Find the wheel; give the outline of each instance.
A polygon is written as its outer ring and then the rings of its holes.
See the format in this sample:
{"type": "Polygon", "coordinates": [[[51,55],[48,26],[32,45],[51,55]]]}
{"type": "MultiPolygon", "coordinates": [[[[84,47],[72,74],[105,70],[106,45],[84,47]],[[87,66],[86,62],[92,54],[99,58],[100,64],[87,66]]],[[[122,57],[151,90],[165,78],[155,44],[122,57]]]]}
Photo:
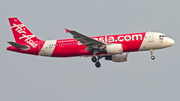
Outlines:
{"type": "Polygon", "coordinates": [[[151,56],[151,59],[154,60],[155,58],[155,56],[151,56]]]}
{"type": "Polygon", "coordinates": [[[94,56],[91,58],[92,62],[96,62],[97,60],[98,59],[94,56]]]}
{"type": "Polygon", "coordinates": [[[96,62],[95,65],[98,69],[101,65],[100,62],[96,62]]]}

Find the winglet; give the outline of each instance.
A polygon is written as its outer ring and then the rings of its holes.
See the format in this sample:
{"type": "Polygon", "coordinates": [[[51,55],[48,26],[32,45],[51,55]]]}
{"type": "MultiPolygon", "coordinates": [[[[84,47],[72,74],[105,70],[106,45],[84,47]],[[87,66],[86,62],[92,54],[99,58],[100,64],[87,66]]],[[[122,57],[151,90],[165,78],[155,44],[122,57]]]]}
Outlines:
{"type": "Polygon", "coordinates": [[[70,30],[65,28],[67,34],[70,30]]]}

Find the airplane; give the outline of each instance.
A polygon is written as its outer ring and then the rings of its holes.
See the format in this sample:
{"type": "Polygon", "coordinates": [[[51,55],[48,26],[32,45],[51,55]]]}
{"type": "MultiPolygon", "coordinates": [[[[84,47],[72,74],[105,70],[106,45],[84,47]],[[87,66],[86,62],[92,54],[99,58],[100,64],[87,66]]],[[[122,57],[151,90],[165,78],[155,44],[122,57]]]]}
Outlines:
{"type": "Polygon", "coordinates": [[[129,52],[144,51],[150,51],[151,55],[151,59],[154,60],[155,56],[153,55],[153,51],[157,49],[160,49],[168,47],[173,45],[175,42],[174,40],[166,36],[162,33],[156,32],[145,32],[137,33],[125,34],[109,35],[101,36],[89,37],[85,35],[73,30],[65,29],[67,34],[68,33],[72,34],[73,38],[67,39],[50,40],[44,41],[39,39],[28,30],[25,25],[21,23],[19,19],[15,17],[11,17],[13,18],[8,18],[14,37],[15,38],[15,42],[9,41],[11,42],[7,42],[12,46],[7,47],[7,50],[22,53],[41,56],[52,57],[71,57],[78,56],[87,57],[91,57],[92,63],[93,61],[98,69],[101,65],[99,61],[100,59],[105,58],[105,60],[109,60],[115,62],[123,62],[127,61],[128,54],[129,52]]]}

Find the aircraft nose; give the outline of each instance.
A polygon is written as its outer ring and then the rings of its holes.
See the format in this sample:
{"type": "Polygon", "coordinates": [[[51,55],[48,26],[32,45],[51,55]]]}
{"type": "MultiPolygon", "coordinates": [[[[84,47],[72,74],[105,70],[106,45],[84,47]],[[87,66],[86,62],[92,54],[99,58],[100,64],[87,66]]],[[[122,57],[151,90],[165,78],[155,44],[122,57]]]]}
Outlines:
{"type": "Polygon", "coordinates": [[[176,42],[172,39],[169,39],[168,41],[170,45],[172,45],[176,42]]]}

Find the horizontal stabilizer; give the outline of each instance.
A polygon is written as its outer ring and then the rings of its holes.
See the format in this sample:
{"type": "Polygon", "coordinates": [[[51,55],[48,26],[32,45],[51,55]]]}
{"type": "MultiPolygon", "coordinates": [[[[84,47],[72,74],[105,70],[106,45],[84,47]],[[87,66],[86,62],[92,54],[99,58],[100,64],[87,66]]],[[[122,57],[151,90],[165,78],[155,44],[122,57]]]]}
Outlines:
{"type": "Polygon", "coordinates": [[[27,46],[13,42],[8,42],[9,44],[16,48],[23,49],[29,49],[31,47],[27,46]]]}

